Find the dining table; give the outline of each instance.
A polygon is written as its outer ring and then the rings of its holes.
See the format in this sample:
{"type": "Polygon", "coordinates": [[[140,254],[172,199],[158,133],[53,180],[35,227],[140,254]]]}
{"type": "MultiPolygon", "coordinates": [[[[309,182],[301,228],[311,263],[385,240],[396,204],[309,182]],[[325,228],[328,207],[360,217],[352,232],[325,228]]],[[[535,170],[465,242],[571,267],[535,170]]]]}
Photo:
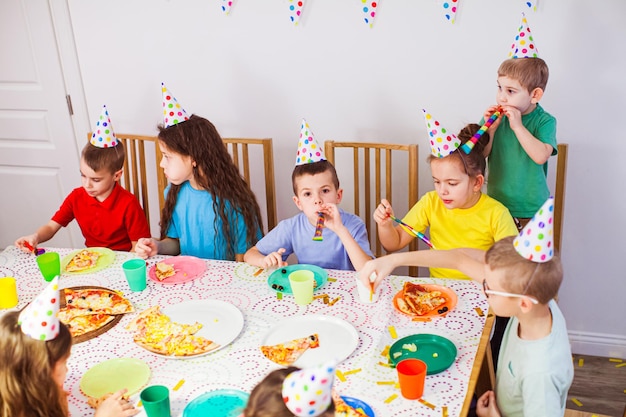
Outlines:
{"type": "MultiPolygon", "coordinates": [[[[123,273],[122,263],[138,256],[133,252],[112,251],[113,255],[106,266],[82,273],[61,273],[60,288],[88,286],[105,287],[119,292],[133,304],[135,313],[125,314],[117,324],[99,336],[73,345],[65,384],[71,417],[94,415],[81,388],[81,379],[86,372],[99,363],[116,358],[131,358],[146,362],[151,372],[145,385],[163,385],[170,388],[171,416],[183,416],[187,405],[200,396],[215,390],[232,389],[249,393],[268,373],[282,367],[264,357],[260,349],[269,332],[280,330],[282,323],[319,318],[338,320],[357,331],[354,347],[337,366],[334,388],[339,394],[359,399],[369,405],[375,416],[467,416],[487,347],[494,319],[481,286],[471,280],[447,279],[426,277],[390,276],[380,284],[378,301],[370,304],[360,302],[356,287],[356,271],[327,270],[327,281],[314,293],[328,295],[316,297],[309,305],[297,305],[292,295],[273,289],[267,280],[274,273],[242,262],[201,259],[206,267],[192,279],[168,285],[148,277],[146,290],[138,292],[131,291],[123,273]],[[151,352],[134,343],[132,333],[126,329],[136,313],[157,305],[165,309],[196,300],[228,303],[240,311],[243,318],[241,329],[230,343],[211,353],[195,357],[173,358],[151,352]],[[389,364],[388,348],[403,337],[421,334],[441,336],[456,345],[456,357],[446,370],[427,376],[422,399],[406,400],[400,392],[396,370],[389,364]],[[429,320],[416,320],[394,308],[393,300],[406,281],[443,286],[454,292],[458,298],[454,308],[429,320]]],[[[8,276],[16,278],[19,303],[12,309],[0,310],[0,315],[10,310],[23,308],[47,286],[38,268],[35,255],[25,253],[14,246],[7,246],[0,254],[0,277],[8,276]]],[[[61,258],[68,258],[77,248],[44,247],[46,252],[58,252],[61,258]]],[[[158,263],[173,257],[158,255],[146,259],[148,272],[158,263]]],[[[128,398],[141,409],[138,391],[128,398]]]]}

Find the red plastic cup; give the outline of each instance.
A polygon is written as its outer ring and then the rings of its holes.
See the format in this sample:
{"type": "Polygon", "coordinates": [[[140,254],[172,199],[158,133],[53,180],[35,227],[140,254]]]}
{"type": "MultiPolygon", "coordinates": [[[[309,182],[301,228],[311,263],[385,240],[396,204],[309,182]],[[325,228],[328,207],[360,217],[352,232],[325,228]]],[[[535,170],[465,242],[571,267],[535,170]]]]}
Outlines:
{"type": "Polygon", "coordinates": [[[427,364],[418,359],[410,358],[401,361],[395,366],[398,373],[398,377],[402,396],[407,399],[417,399],[421,398],[423,394],[427,369],[427,364]]]}

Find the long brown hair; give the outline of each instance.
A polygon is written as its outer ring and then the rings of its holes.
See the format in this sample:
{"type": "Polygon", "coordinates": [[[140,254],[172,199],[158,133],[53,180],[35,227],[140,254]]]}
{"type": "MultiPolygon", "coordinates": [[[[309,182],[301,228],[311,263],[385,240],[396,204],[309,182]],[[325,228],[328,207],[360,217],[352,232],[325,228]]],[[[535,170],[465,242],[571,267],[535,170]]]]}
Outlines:
{"type": "Polygon", "coordinates": [[[47,341],[36,340],[24,334],[17,323],[19,314],[18,310],[4,314],[0,319],[0,417],[65,417],[69,415],[66,396],[62,389],[58,387],[52,376],[54,367],[57,362],[70,355],[72,340],[69,331],[64,324],[60,323],[60,332],[54,339],[47,341]]]}
{"type": "MultiPolygon", "coordinates": [[[[243,216],[246,227],[246,238],[247,248],[254,246],[258,239],[257,231],[262,230],[262,222],[260,209],[254,194],[234,163],[226,148],[215,126],[208,120],[193,114],[188,120],[169,127],[159,126],[159,140],[171,151],[178,154],[191,157],[196,163],[194,170],[194,176],[197,184],[213,195],[213,210],[221,221],[222,230],[218,230],[217,221],[214,225],[215,236],[223,235],[227,242],[226,255],[228,259],[234,260],[236,243],[232,240],[233,232],[227,211],[234,210],[243,216]]],[[[160,226],[161,239],[165,238],[170,223],[181,185],[170,184],[169,190],[162,213],[160,226]]]]}

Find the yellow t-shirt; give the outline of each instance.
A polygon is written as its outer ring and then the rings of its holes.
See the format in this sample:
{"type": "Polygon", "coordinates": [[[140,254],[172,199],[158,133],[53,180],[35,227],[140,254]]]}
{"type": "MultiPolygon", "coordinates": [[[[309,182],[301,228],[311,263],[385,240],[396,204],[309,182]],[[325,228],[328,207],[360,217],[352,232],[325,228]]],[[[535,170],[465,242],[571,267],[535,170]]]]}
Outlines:
{"type": "MultiPolygon", "coordinates": [[[[438,249],[473,248],[487,250],[497,241],[508,236],[517,235],[518,232],[512,217],[507,208],[496,200],[484,194],[473,207],[466,209],[447,209],[435,191],[430,191],[423,196],[411,209],[402,220],[406,223],[411,225],[414,229],[423,233],[429,228],[429,237],[434,247],[438,249]]],[[[468,279],[470,278],[456,270],[440,268],[430,268],[431,277],[468,279]]]]}

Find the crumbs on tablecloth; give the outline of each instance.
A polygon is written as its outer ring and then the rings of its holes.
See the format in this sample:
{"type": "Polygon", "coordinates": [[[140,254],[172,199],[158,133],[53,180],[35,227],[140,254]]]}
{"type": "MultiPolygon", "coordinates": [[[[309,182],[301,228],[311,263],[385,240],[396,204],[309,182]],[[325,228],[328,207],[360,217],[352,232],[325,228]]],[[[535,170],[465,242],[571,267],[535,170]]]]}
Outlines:
{"type": "Polygon", "coordinates": [[[393,394],[385,400],[384,399],[384,403],[389,403],[396,399],[398,396],[398,394],[393,394]]]}

